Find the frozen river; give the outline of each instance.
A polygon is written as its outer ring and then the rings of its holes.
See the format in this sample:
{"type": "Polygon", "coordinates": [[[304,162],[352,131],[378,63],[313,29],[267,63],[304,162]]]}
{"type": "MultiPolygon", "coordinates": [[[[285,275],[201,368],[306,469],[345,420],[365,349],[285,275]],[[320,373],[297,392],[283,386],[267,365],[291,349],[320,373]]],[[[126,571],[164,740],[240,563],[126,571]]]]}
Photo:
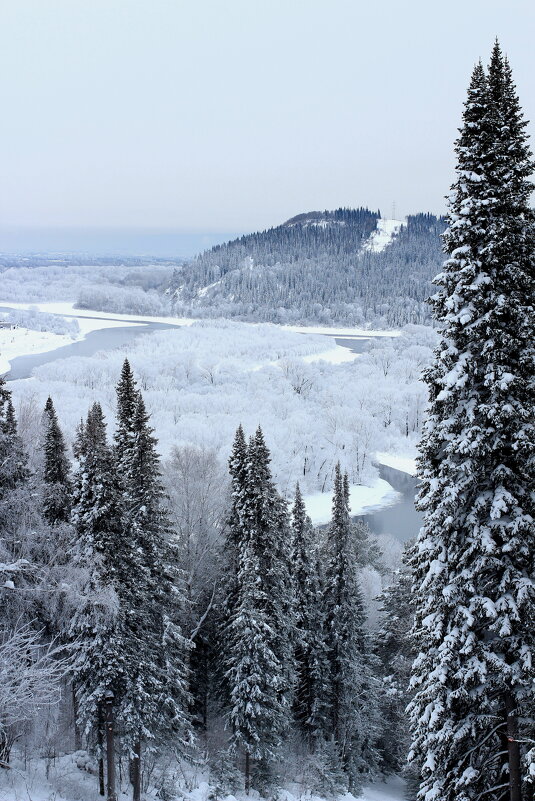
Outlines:
{"type": "Polygon", "coordinates": [[[373,534],[388,534],[404,542],[416,536],[422,524],[422,515],[414,508],[414,501],[418,483],[418,479],[404,472],[380,464],[380,477],[387,481],[392,487],[400,493],[401,497],[399,501],[393,505],[379,509],[361,517],[368,525],[373,534]]]}
{"type": "MultiPolygon", "coordinates": [[[[136,338],[141,335],[163,330],[176,328],[180,326],[163,323],[133,319],[122,321],[135,323],[135,325],[122,327],[104,328],[90,332],[83,339],[47,352],[16,357],[11,360],[11,370],[4,376],[7,381],[30,378],[34,368],[60,359],[64,359],[73,356],[85,357],[94,355],[97,351],[110,350],[128,345],[136,338]]],[[[96,316],[90,319],[103,319],[96,316]]],[[[8,310],[0,307],[0,311],[8,310]]],[[[89,319],[85,315],[84,319],[89,319]]]]}
{"type": "MultiPolygon", "coordinates": [[[[57,360],[75,356],[90,356],[99,351],[123,347],[134,341],[138,336],[158,331],[181,327],[176,325],[134,318],[123,322],[137,323],[132,326],[104,328],[90,332],[83,339],[48,352],[16,357],[11,362],[11,369],[5,377],[7,381],[29,378],[34,368],[57,360]]],[[[387,533],[403,541],[410,539],[416,535],[421,525],[421,516],[414,508],[414,497],[417,484],[417,480],[406,473],[386,466],[380,466],[380,476],[388,482],[400,495],[400,500],[393,505],[369,513],[361,517],[367,522],[373,533],[380,534],[387,533]]],[[[328,334],[340,345],[358,354],[366,350],[369,338],[362,336],[338,336],[328,334]]],[[[94,319],[101,319],[96,312],[94,319]]]]}

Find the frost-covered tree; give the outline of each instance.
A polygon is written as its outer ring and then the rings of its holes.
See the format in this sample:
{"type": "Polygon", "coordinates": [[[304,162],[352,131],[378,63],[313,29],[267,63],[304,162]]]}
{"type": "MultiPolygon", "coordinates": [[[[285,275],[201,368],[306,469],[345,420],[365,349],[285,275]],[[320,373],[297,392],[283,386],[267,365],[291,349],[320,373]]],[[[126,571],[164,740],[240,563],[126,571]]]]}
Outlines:
{"type": "Polygon", "coordinates": [[[136,645],[136,658],[130,667],[124,725],[128,743],[133,748],[134,764],[134,796],[139,796],[141,742],[145,742],[149,748],[172,737],[176,749],[184,754],[192,740],[188,712],[188,657],[190,642],[181,633],[180,621],[184,599],[176,549],[172,542],[166,501],[161,480],[160,459],[142,396],[137,390],[129,366],[126,360],[117,390],[118,406],[118,421],[115,452],[117,463],[117,471],[124,511],[123,523],[126,537],[135,555],[135,580],[129,608],[129,623],[132,638],[136,645]]]}
{"type": "Polygon", "coordinates": [[[296,626],[295,641],[295,659],[296,681],[294,701],[294,714],[296,721],[311,749],[315,748],[317,741],[327,738],[329,727],[329,663],[326,639],[326,621],[324,599],[324,586],[320,569],[320,562],[314,529],[308,516],[300,489],[297,483],[292,514],[292,569],[294,582],[296,626]]]}
{"type": "Polygon", "coordinates": [[[72,490],[70,474],[70,464],[66,454],[66,448],[64,438],[58,422],[57,415],[51,398],[49,397],[46,402],[43,417],[43,426],[42,447],[44,459],[43,473],[42,506],[44,519],[51,525],[67,522],[70,518],[72,498],[72,490]]]}
{"type": "Polygon", "coordinates": [[[326,553],[327,641],[330,659],[330,691],[331,729],[352,792],[359,790],[363,780],[373,774],[379,764],[376,748],[378,736],[378,705],[376,667],[369,636],[366,631],[366,614],[358,574],[358,556],[350,518],[348,474],[343,476],[338,462],[335,471],[332,520],[327,533],[326,553]]]}
{"type": "Polygon", "coordinates": [[[410,743],[407,721],[406,708],[410,699],[409,686],[412,663],[415,655],[412,639],[410,635],[413,622],[413,607],[411,600],[412,574],[406,563],[409,557],[409,548],[404,551],[404,565],[395,572],[392,582],[382,593],[379,598],[381,602],[382,622],[376,636],[376,650],[380,665],[381,681],[380,707],[381,711],[381,735],[378,746],[381,756],[381,768],[386,773],[398,773],[404,770],[410,743]]]}
{"type": "Polygon", "coordinates": [[[165,466],[165,484],[170,506],[170,517],[185,585],[185,608],[182,616],[184,633],[193,641],[190,660],[190,691],[192,698],[192,718],[203,730],[207,730],[209,702],[215,677],[213,667],[220,662],[216,629],[219,616],[218,602],[221,596],[221,561],[224,523],[228,501],[228,480],[226,471],[214,449],[186,445],[173,449],[171,460],[165,466]]]}
{"type": "MultiPolygon", "coordinates": [[[[17,423],[10,393],[3,378],[0,377],[0,577],[8,582],[7,589],[13,585],[19,587],[35,584],[35,578],[37,571],[31,544],[33,530],[31,525],[37,521],[33,515],[32,489],[29,480],[29,471],[27,467],[27,457],[17,427],[17,423]]],[[[32,618],[34,608],[34,595],[8,592],[3,591],[0,601],[2,612],[0,626],[2,630],[11,630],[19,623],[32,618]]]]}
{"type": "Polygon", "coordinates": [[[412,704],[413,758],[423,769],[420,799],[447,801],[516,801],[531,798],[535,769],[533,756],[535,595],[533,583],[535,551],[534,499],[535,473],[535,238],[534,215],[529,203],[532,186],[528,179],[533,169],[523,120],[508,64],[496,43],[488,74],[479,63],[473,72],[464,113],[464,123],[456,144],[457,176],[450,202],[445,245],[448,258],[435,282],[438,288],[431,302],[443,336],[426,376],[431,402],[421,448],[420,468],[423,481],[418,503],[425,516],[414,559],[417,610],[415,628],[419,653],[412,670],[415,698],[412,704]]]}
{"type": "Polygon", "coordinates": [[[134,644],[130,642],[129,621],[129,587],[136,575],[134,553],[130,542],[125,538],[123,518],[124,513],[113,453],[107,441],[104,417],[99,404],[94,404],[89,411],[86,422],[79,429],[76,450],[79,466],[74,478],[74,501],[72,515],[74,538],[75,559],[80,578],[79,596],[72,600],[73,613],[68,625],[67,635],[74,653],[73,676],[76,692],[80,722],[87,734],[95,732],[101,706],[108,691],[113,692],[119,720],[122,716],[123,705],[127,690],[128,662],[134,644]]]}
{"type": "Polygon", "coordinates": [[[130,444],[132,436],[132,428],[138,397],[138,391],[133,372],[128,359],[125,359],[122,366],[119,382],[116,387],[117,408],[116,417],[116,428],[114,439],[118,457],[118,462],[119,470],[122,470],[122,464],[126,450],[130,444]]]}
{"type": "Polygon", "coordinates": [[[61,683],[67,674],[68,662],[60,647],[43,640],[42,633],[35,631],[29,624],[19,625],[11,631],[0,630],[0,768],[8,768],[11,750],[15,741],[20,738],[24,729],[43,713],[47,706],[59,704],[61,696],[61,683]]]}
{"type": "Polygon", "coordinates": [[[233,612],[234,606],[237,600],[239,560],[240,556],[240,548],[244,540],[248,535],[248,530],[244,524],[244,514],[247,486],[248,464],[249,454],[243,428],[240,423],[236,432],[229,462],[229,470],[231,478],[231,498],[226,530],[225,553],[226,558],[224,614],[228,622],[233,612]]]}
{"type": "Polygon", "coordinates": [[[228,697],[228,718],[232,733],[232,747],[244,754],[246,789],[250,787],[251,761],[255,761],[255,771],[265,772],[280,746],[289,721],[293,672],[293,614],[292,591],[289,567],[289,526],[286,505],[279,496],[273,484],[269,467],[270,456],[259,428],[244,452],[243,431],[238,430],[230,462],[233,492],[228,541],[236,554],[229,559],[230,580],[226,591],[232,595],[225,605],[228,615],[222,624],[225,644],[225,681],[228,697]]]}
{"type": "Polygon", "coordinates": [[[27,457],[24,451],[21,439],[18,434],[17,423],[11,393],[7,387],[4,378],[0,376],[0,524],[6,525],[11,516],[15,502],[15,491],[27,482],[29,475],[27,464],[27,457]]]}

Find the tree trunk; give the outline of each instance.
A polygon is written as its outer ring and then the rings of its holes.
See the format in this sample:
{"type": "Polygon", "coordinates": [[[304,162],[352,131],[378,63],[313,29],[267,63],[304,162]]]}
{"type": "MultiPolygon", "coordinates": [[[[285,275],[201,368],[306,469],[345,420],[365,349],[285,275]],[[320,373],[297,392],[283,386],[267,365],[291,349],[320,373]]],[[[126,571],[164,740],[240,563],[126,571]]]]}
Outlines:
{"type": "Polygon", "coordinates": [[[133,787],[133,801],[140,801],[141,797],[141,743],[139,739],[134,746],[134,756],[131,763],[131,771],[133,787]]]}
{"type": "Polygon", "coordinates": [[[99,757],[98,760],[98,771],[99,793],[103,797],[105,794],[104,762],[103,755],[104,746],[103,741],[103,730],[104,726],[103,711],[101,704],[99,708],[97,724],[97,740],[99,757]]]}
{"type": "Polygon", "coordinates": [[[250,755],[247,750],[245,753],[245,791],[248,796],[250,789],[250,755]]]}
{"type": "Polygon", "coordinates": [[[73,717],[74,743],[74,747],[76,752],[82,749],[82,744],[80,728],[78,722],[78,705],[76,695],[74,682],[71,686],[72,697],[73,717]]]}
{"type": "Polygon", "coordinates": [[[0,768],[9,769],[9,765],[11,746],[12,744],[8,735],[5,731],[0,731],[0,768]]]}
{"type": "Polygon", "coordinates": [[[106,695],[106,746],[107,768],[107,801],[117,801],[115,786],[115,763],[114,740],[114,721],[113,694],[106,695]]]}
{"type": "Polygon", "coordinates": [[[518,740],[518,725],[515,700],[510,692],[506,692],[505,697],[506,729],[509,772],[510,801],[522,801],[522,786],[520,746],[518,740]]]}

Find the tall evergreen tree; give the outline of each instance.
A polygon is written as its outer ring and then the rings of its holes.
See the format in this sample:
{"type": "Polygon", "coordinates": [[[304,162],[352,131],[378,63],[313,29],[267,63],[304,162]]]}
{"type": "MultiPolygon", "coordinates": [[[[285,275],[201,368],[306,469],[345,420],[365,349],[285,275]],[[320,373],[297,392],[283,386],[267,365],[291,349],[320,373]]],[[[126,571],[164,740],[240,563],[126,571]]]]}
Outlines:
{"type": "Polygon", "coordinates": [[[85,425],[80,427],[76,448],[79,464],[74,483],[74,502],[72,516],[77,566],[83,579],[81,598],[77,599],[68,630],[75,656],[73,675],[76,688],[80,721],[87,733],[94,733],[98,725],[99,712],[108,691],[113,691],[118,720],[123,718],[128,660],[128,653],[132,651],[128,621],[129,587],[135,575],[135,555],[130,543],[124,535],[122,499],[116,473],[113,453],[107,442],[104,418],[100,404],[94,404],[89,411],[85,425]]]}
{"type": "Polygon", "coordinates": [[[229,619],[236,600],[240,545],[247,530],[244,524],[244,494],[246,490],[246,483],[248,459],[248,450],[243,429],[240,423],[236,433],[229,462],[229,470],[231,478],[231,494],[230,507],[226,529],[225,555],[226,559],[225,578],[225,607],[224,614],[227,620],[229,619]]]}
{"type": "Polygon", "coordinates": [[[378,747],[381,754],[381,768],[386,773],[399,773],[405,770],[405,765],[410,743],[410,737],[407,727],[406,708],[410,700],[409,686],[412,664],[415,654],[411,634],[414,616],[411,598],[412,574],[406,563],[409,558],[409,548],[405,549],[404,556],[404,564],[394,575],[392,583],[380,594],[381,610],[384,616],[376,638],[377,645],[376,649],[380,664],[382,682],[380,703],[381,709],[381,736],[378,747]]]}
{"type": "MultiPolygon", "coordinates": [[[[12,581],[18,587],[30,585],[35,588],[37,569],[27,534],[32,531],[32,525],[36,522],[32,515],[32,492],[27,464],[27,458],[22,441],[18,433],[17,422],[10,392],[4,379],[0,376],[0,564],[2,564],[2,580],[12,581]]],[[[2,613],[0,620],[0,634],[13,631],[27,620],[32,619],[35,615],[35,593],[14,593],[8,589],[3,592],[0,602],[2,613]]],[[[12,585],[6,584],[6,589],[12,585]]]]}
{"type": "Polygon", "coordinates": [[[337,463],[335,473],[332,520],[327,535],[327,626],[330,668],[332,732],[352,791],[360,790],[363,780],[377,771],[378,759],[376,748],[378,736],[378,706],[375,662],[369,637],[365,630],[366,618],[364,603],[359,584],[358,561],[350,518],[348,482],[337,463]]]}
{"type": "Polygon", "coordinates": [[[150,746],[172,735],[184,755],[192,739],[188,714],[188,655],[190,643],[181,633],[180,620],[184,598],[177,566],[178,559],[171,541],[171,535],[160,471],[160,459],[156,449],[157,441],[153,433],[141,394],[137,390],[129,366],[126,360],[117,390],[118,406],[118,420],[116,442],[117,469],[125,511],[124,522],[126,533],[136,555],[136,582],[129,613],[129,624],[137,652],[128,679],[128,711],[125,723],[128,739],[134,749],[134,795],[139,796],[139,765],[141,741],[150,746]]]}
{"type": "Polygon", "coordinates": [[[116,420],[116,429],[114,437],[118,457],[117,461],[120,470],[124,460],[125,454],[131,442],[134,417],[138,400],[138,391],[133,372],[128,359],[125,359],[122,366],[120,378],[116,388],[117,407],[116,420]]]}
{"type": "Polygon", "coordinates": [[[301,491],[297,483],[292,515],[292,564],[295,592],[296,632],[295,640],[296,652],[296,684],[294,706],[296,720],[309,746],[314,750],[318,740],[326,739],[328,732],[329,711],[328,707],[329,665],[325,628],[326,624],[323,596],[324,588],[320,571],[320,563],[312,522],[307,515],[301,491]]]}
{"type": "Polygon", "coordinates": [[[431,303],[443,337],[426,377],[432,401],[421,445],[420,469],[424,480],[418,501],[425,518],[414,561],[417,608],[415,630],[420,653],[415,662],[413,681],[416,694],[411,710],[413,733],[412,755],[424,772],[419,798],[454,801],[518,801],[530,798],[535,768],[527,753],[533,734],[533,686],[535,595],[533,583],[535,550],[534,502],[535,468],[535,377],[535,223],[529,202],[533,164],[509,66],[496,43],[487,77],[480,63],[474,69],[465,106],[463,126],[456,144],[457,170],[444,241],[448,258],[435,282],[438,289],[431,303]]]}
{"type": "Polygon", "coordinates": [[[66,448],[64,438],[58,422],[57,415],[51,398],[49,397],[46,402],[43,416],[43,452],[44,456],[43,475],[43,492],[42,505],[44,518],[51,525],[67,522],[70,518],[72,490],[70,475],[70,464],[66,454],[66,448]]]}
{"type": "Polygon", "coordinates": [[[18,434],[17,423],[10,390],[8,389],[4,378],[0,376],[0,503],[7,494],[28,479],[29,475],[27,464],[27,458],[23,448],[22,442],[18,434]]]}
{"type": "Polygon", "coordinates": [[[0,375],[0,529],[9,558],[13,560],[19,558],[20,540],[15,533],[21,521],[25,508],[28,504],[28,480],[30,475],[27,464],[27,458],[22,441],[18,433],[17,422],[11,395],[4,379],[0,375]]]}
{"type": "Polygon", "coordinates": [[[289,722],[293,673],[293,610],[291,582],[289,568],[289,525],[286,505],[279,496],[273,484],[269,467],[270,457],[260,428],[247,447],[247,458],[243,459],[243,432],[238,431],[231,461],[233,492],[230,541],[236,548],[236,559],[230,563],[230,570],[236,570],[236,581],[228,585],[235,594],[228,607],[231,616],[224,623],[224,635],[226,639],[225,677],[229,698],[228,718],[232,729],[232,746],[244,752],[246,789],[250,786],[251,759],[255,761],[257,769],[267,768],[277,752],[289,722]]]}

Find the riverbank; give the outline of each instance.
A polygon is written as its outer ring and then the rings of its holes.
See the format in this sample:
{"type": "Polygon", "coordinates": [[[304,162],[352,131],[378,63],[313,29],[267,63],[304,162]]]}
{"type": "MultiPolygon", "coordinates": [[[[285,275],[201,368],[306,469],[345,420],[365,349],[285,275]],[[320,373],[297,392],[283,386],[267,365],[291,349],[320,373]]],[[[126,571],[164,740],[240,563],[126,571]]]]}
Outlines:
{"type": "MultiPolygon", "coordinates": [[[[306,481],[302,487],[308,512],[316,525],[330,521],[332,500],[328,471],[329,455],[339,444],[353,442],[354,381],[365,392],[360,401],[359,426],[366,422],[362,432],[367,437],[378,426],[373,399],[388,391],[381,383],[385,376],[374,363],[365,365],[364,380],[371,384],[368,391],[347,362],[355,360],[373,334],[384,337],[387,332],[366,332],[368,336],[347,337],[346,331],[314,332],[305,329],[295,332],[284,326],[206,320],[196,327],[193,319],[123,315],[74,309],[72,302],[37,304],[39,311],[76,321],[80,326],[78,341],[50,334],[42,340],[40,352],[27,347],[19,329],[19,344],[9,357],[13,364],[8,381],[35,377],[21,393],[37,397],[40,405],[50,392],[59,396],[58,405],[68,436],[79,420],[79,409],[90,388],[108,414],[113,415],[113,382],[120,369],[121,352],[128,355],[150,393],[151,409],[163,452],[169,453],[173,443],[199,443],[217,448],[223,460],[237,424],[241,422],[253,431],[260,421],[273,442],[276,474],[284,492],[289,492],[293,476],[304,468],[289,462],[305,449],[306,481]],[[341,332],[345,335],[333,346],[332,337],[341,332]],[[327,492],[314,491],[314,484],[327,488],[327,492]],[[283,433],[280,428],[281,418],[287,423],[283,433]],[[89,362],[88,358],[98,352],[100,357],[89,362]],[[154,334],[139,339],[139,333],[154,334]]],[[[416,473],[413,457],[381,452],[371,460],[382,465],[379,477],[374,469],[367,469],[363,484],[351,486],[350,502],[353,516],[368,518],[401,541],[410,537],[417,523],[413,520],[413,482],[405,488],[403,476],[409,479],[416,473]],[[383,472],[384,465],[402,471],[392,483],[383,472]]],[[[25,310],[36,305],[19,303],[7,305],[25,310]]]]}
{"type": "MultiPolygon", "coordinates": [[[[359,516],[371,514],[380,509],[394,505],[400,501],[401,495],[385,480],[377,477],[369,486],[361,485],[350,485],[350,492],[349,503],[352,516],[359,516]]],[[[332,489],[324,493],[314,493],[303,496],[307,512],[314,525],[324,525],[332,519],[332,489]]]]}
{"type": "MultiPolygon", "coordinates": [[[[36,309],[37,311],[60,316],[67,320],[76,320],[80,329],[80,335],[74,338],[42,339],[42,346],[31,345],[28,339],[28,348],[24,350],[24,341],[19,336],[20,346],[4,350],[0,339],[0,374],[8,373],[11,360],[21,356],[51,352],[73,342],[82,340],[90,333],[115,327],[143,326],[148,327],[165,326],[176,327],[191,326],[200,319],[195,318],[171,317],[113,313],[75,308],[74,303],[66,301],[31,303],[0,301],[0,310],[25,310],[36,309]]],[[[311,364],[322,360],[335,365],[354,361],[368,340],[373,337],[390,337],[399,335],[401,331],[374,331],[356,328],[331,328],[319,326],[282,326],[275,324],[269,324],[278,329],[295,333],[326,336],[337,339],[334,347],[329,344],[325,349],[302,357],[302,361],[311,364]]],[[[247,325],[266,325],[262,323],[247,323],[247,325]]]]}
{"type": "MultiPolygon", "coordinates": [[[[79,319],[69,316],[65,319],[77,319],[78,327],[78,332],[75,336],[68,334],[57,334],[46,331],[38,331],[19,326],[12,328],[0,329],[0,376],[10,372],[12,362],[17,358],[41,354],[53,354],[59,349],[84,340],[89,334],[99,330],[123,327],[137,327],[143,324],[134,321],[126,322],[115,320],[103,320],[88,318],[79,319]]],[[[12,308],[30,308],[30,305],[14,305],[4,306],[0,305],[0,311],[7,311],[12,308]]]]}

